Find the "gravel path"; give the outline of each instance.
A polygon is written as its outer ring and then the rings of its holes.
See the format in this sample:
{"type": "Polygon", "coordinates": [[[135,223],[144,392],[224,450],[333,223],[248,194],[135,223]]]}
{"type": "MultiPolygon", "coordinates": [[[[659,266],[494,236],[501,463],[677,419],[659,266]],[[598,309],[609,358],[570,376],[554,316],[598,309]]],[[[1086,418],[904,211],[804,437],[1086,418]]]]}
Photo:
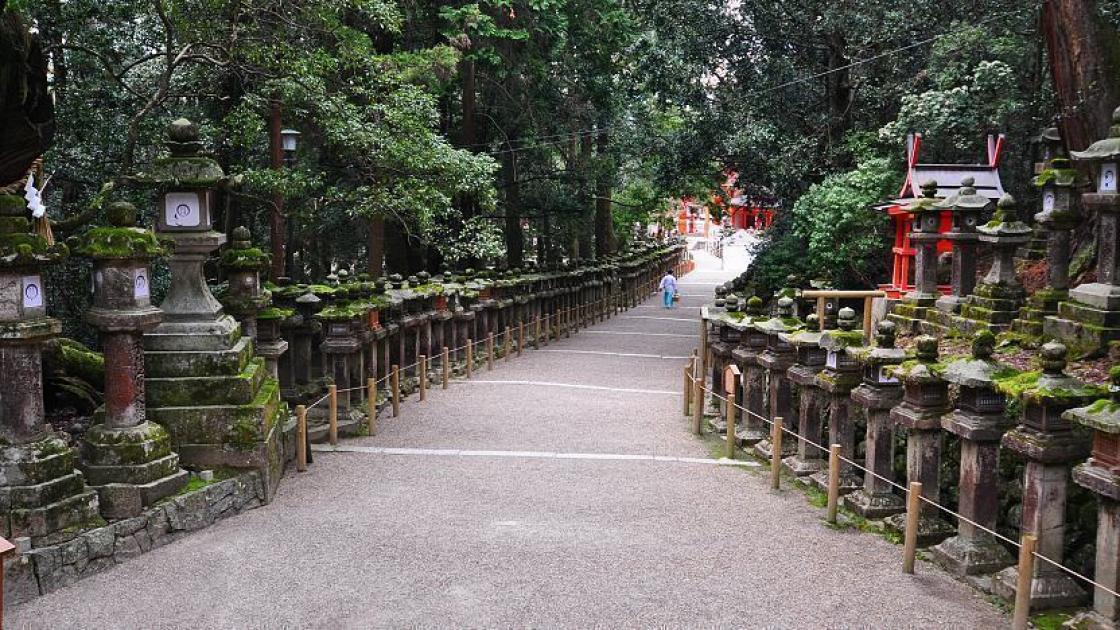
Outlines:
{"type": "Polygon", "coordinates": [[[644,307],[494,369],[444,392],[436,388],[424,405],[408,400],[399,419],[383,419],[378,437],[344,441],[344,446],[489,451],[499,454],[318,452],[311,472],[286,477],[274,504],[229,520],[53,594],[8,611],[7,628],[187,628],[510,627],[607,627],[956,628],[1003,627],[1008,621],[975,592],[923,562],[914,577],[900,573],[900,549],[872,535],[828,529],[799,491],[770,492],[761,468],[739,468],[624,456],[708,457],[710,447],[692,436],[678,406],[682,360],[696,344],[698,308],[716,283],[730,274],[703,269],[682,281],[683,307],[670,312],[644,307]],[[508,451],[547,451],[560,457],[518,456],[508,451]],[[619,455],[601,460],[584,454],[619,455]],[[693,321],[648,319],[663,316],[693,321]]]}

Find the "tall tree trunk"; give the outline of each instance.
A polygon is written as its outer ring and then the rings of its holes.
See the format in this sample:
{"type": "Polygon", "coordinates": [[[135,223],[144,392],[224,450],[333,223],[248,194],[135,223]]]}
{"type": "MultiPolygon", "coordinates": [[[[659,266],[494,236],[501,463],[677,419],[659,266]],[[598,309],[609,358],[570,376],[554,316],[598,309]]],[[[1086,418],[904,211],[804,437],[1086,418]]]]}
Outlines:
{"type": "Polygon", "coordinates": [[[1115,78],[1120,70],[1120,48],[1115,30],[1098,14],[1095,0],[1046,0],[1042,10],[1042,29],[1049,55],[1049,65],[1060,112],[1059,126],[1067,147],[1072,150],[1082,150],[1094,141],[1106,135],[1111,121],[1111,111],[1120,104],[1120,82],[1115,78]]]}
{"type": "Polygon", "coordinates": [[[460,136],[461,147],[473,150],[477,147],[478,140],[477,135],[476,110],[476,78],[474,61],[468,58],[463,58],[460,64],[462,114],[462,126],[460,136]]]}
{"type": "Polygon", "coordinates": [[[521,217],[522,213],[520,191],[520,185],[518,181],[518,167],[517,152],[510,150],[502,154],[502,173],[505,202],[505,237],[507,253],[507,262],[510,268],[521,267],[523,262],[524,248],[524,239],[521,224],[521,217]]]}
{"type": "Polygon", "coordinates": [[[598,258],[602,258],[613,253],[615,245],[611,199],[614,171],[609,154],[609,133],[601,124],[596,137],[596,149],[599,164],[597,170],[595,210],[595,234],[596,254],[598,258]]]}
{"type": "Polygon", "coordinates": [[[367,270],[371,277],[377,278],[383,274],[385,251],[385,225],[384,218],[380,216],[373,216],[369,221],[368,259],[367,270]]]}
{"type": "MultiPolygon", "coordinates": [[[[273,195],[274,208],[270,211],[270,240],[271,254],[270,279],[274,282],[286,275],[286,264],[287,260],[286,251],[286,219],[283,212],[284,198],[278,193],[273,195]]],[[[279,170],[283,164],[281,137],[281,110],[279,100],[274,100],[271,105],[270,116],[270,154],[271,168],[279,170]]]]}

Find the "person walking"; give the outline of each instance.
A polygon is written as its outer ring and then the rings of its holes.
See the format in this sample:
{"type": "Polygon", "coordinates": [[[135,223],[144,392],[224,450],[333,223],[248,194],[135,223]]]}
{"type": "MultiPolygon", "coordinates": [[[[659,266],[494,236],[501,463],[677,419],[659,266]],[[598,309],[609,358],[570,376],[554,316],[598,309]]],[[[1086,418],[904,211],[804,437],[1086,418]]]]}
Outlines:
{"type": "Polygon", "coordinates": [[[673,302],[677,289],[676,278],[670,269],[661,280],[659,287],[663,295],[663,307],[670,310],[673,306],[673,302]]]}

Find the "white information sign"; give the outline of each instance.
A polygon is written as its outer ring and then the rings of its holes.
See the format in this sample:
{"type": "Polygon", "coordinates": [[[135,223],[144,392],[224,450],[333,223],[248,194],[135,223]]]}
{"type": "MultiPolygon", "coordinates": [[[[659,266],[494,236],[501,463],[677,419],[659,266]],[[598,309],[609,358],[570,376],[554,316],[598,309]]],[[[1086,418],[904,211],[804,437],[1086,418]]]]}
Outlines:
{"type": "Polygon", "coordinates": [[[22,295],[24,308],[37,308],[43,306],[43,290],[40,276],[26,276],[22,278],[22,295]]]}
{"type": "Polygon", "coordinates": [[[147,269],[138,269],[134,271],[134,298],[140,299],[149,297],[150,293],[148,273],[147,269]]]}
{"type": "Polygon", "coordinates": [[[1117,192],[1117,163],[1104,163],[1101,167],[1098,192],[1117,192]]]}
{"type": "Polygon", "coordinates": [[[168,226],[175,227],[196,227],[200,225],[200,201],[198,193],[182,192],[172,192],[165,195],[165,219],[168,226]]]}

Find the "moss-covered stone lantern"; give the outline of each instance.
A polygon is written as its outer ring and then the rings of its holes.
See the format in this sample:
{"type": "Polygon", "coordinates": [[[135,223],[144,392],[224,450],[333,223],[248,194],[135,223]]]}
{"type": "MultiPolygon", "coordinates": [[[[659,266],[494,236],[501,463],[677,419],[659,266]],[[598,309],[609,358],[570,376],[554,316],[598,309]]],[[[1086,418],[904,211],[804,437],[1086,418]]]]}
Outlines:
{"type": "MultiPolygon", "coordinates": [[[[1063,414],[1066,419],[1092,429],[1094,433],[1091,459],[1074,468],[1073,477],[1075,482],[1095,493],[1099,501],[1094,580],[1111,590],[1120,592],[1120,366],[1114,366],[1111,370],[1110,398],[1097,400],[1088,406],[1072,409],[1063,414]]],[[[1090,627],[1114,627],[1120,624],[1120,599],[1099,588],[1095,588],[1093,612],[1089,615],[1090,627]]]]}
{"type": "Polygon", "coordinates": [[[993,204],[988,198],[977,193],[972,177],[962,179],[959,191],[935,205],[939,209],[949,209],[952,214],[952,225],[950,231],[942,236],[952,242],[952,250],[951,294],[939,297],[936,302],[938,309],[947,312],[956,312],[972,292],[976,282],[976,244],[978,240],[977,230],[983,214],[992,209],[993,204]]]}
{"type": "Polygon", "coordinates": [[[1047,323],[1046,332],[1062,339],[1071,339],[1071,333],[1076,333],[1076,341],[1103,350],[1110,341],[1120,339],[1120,191],[1117,181],[1120,158],[1120,106],[1113,113],[1113,121],[1108,137],[1093,143],[1084,151],[1071,153],[1075,161],[1090,164],[1096,173],[1096,191],[1082,194],[1082,205],[1098,214],[1096,280],[1073,288],[1069,293],[1070,301],[1059,306],[1059,319],[1077,324],[1074,330],[1056,321],[1047,323]]]}
{"type": "MultiPolygon", "coordinates": [[[[936,504],[940,503],[940,477],[942,442],[942,416],[949,411],[948,382],[942,378],[943,366],[938,363],[938,341],[935,337],[924,335],[915,340],[916,357],[892,369],[903,381],[904,395],[901,403],[890,410],[890,419],[906,430],[907,458],[907,482],[921,482],[922,496],[936,504]]],[[[935,508],[922,504],[918,528],[918,543],[923,546],[939,542],[952,534],[953,529],[935,508]]],[[[905,514],[898,514],[887,519],[887,527],[901,533],[905,532],[905,514]]]]}
{"type": "Polygon", "coordinates": [[[222,301],[227,311],[239,320],[244,334],[255,340],[257,339],[257,314],[271,304],[271,294],[261,286],[260,272],[268,268],[271,256],[259,248],[253,246],[249,230],[242,225],[233,230],[231,243],[221,256],[221,264],[227,275],[229,288],[222,301]]]}
{"type": "Polygon", "coordinates": [[[767,335],[754,325],[764,320],[763,301],[757,296],[752,296],[747,300],[745,317],[740,323],[741,328],[739,344],[732,352],[732,359],[738,366],[743,376],[742,404],[748,411],[742,421],[744,429],[742,440],[747,446],[752,446],[762,440],[766,434],[761,417],[765,416],[766,411],[765,402],[766,372],[758,362],[759,357],[766,347],[767,335]]]}
{"type": "Polygon", "coordinates": [[[98,494],[85,487],[82,474],[76,470],[76,455],[44,419],[42,354],[42,344],[61,331],[60,321],[47,316],[45,290],[41,273],[44,266],[57,263],[68,255],[68,248],[63,244],[52,245],[34,231],[24,197],[13,194],[0,194],[0,372],[3,376],[0,399],[0,491],[6,499],[0,506],[0,535],[6,538],[30,537],[33,545],[49,545],[72,538],[80,529],[96,520],[98,515],[98,494]]]}
{"type": "Polygon", "coordinates": [[[865,465],[873,474],[865,474],[862,488],[845,496],[845,505],[865,518],[883,518],[904,511],[903,499],[894,493],[892,485],[884,480],[893,478],[893,426],[889,411],[900,402],[903,394],[899,379],[892,368],[902,363],[907,357],[906,352],[895,347],[897,326],[892,321],[882,321],[878,325],[874,348],[848,347],[847,352],[862,363],[863,369],[863,382],[851,392],[852,401],[864,408],[866,419],[865,450],[865,465]]]}
{"type": "MultiPolygon", "coordinates": [[[[904,304],[921,308],[932,306],[939,295],[937,284],[937,244],[941,237],[939,229],[941,209],[938,205],[941,200],[936,195],[938,189],[936,181],[928,181],[921,184],[922,195],[907,206],[906,211],[910,214],[911,222],[910,239],[916,249],[915,262],[915,289],[904,296],[904,304]]],[[[923,312],[912,313],[911,317],[921,319],[923,312]]]]}
{"type": "Polygon", "coordinates": [[[989,245],[993,251],[993,262],[988,272],[981,280],[974,293],[961,308],[962,319],[971,320],[962,328],[969,329],[986,328],[994,332],[1001,332],[1009,329],[1023,302],[1024,290],[1016,276],[1015,267],[1015,252],[1029,241],[1032,233],[1031,228],[1019,220],[1017,213],[1017,204],[1011,195],[1006,194],[998,202],[996,212],[990,222],[978,228],[980,242],[989,245]]]}
{"type": "Polygon", "coordinates": [[[935,560],[957,576],[988,574],[1010,565],[1014,559],[996,537],[979,527],[995,530],[999,514],[999,479],[998,474],[999,444],[1003,434],[1010,426],[1005,414],[1005,396],[996,389],[996,379],[1010,375],[1014,370],[992,359],[996,336],[984,329],[973,338],[971,357],[950,362],[942,373],[945,380],[959,388],[955,410],[941,418],[941,424],[944,429],[960,438],[959,511],[965,518],[958,522],[957,534],[931,549],[935,560]]]}
{"type": "MultiPolygon", "coordinates": [[[[787,375],[787,371],[796,361],[796,349],[782,335],[804,329],[805,323],[793,316],[794,299],[790,297],[784,296],[778,299],[776,316],[754,325],[758,330],[766,334],[767,340],[766,348],[758,357],[759,364],[766,372],[769,418],[782,417],[786,427],[796,427],[798,422],[798,404],[795,391],[787,375]]],[[[796,451],[798,445],[792,440],[782,440],[782,457],[792,456],[796,451]]],[[[769,439],[764,439],[755,446],[757,452],[769,459],[771,444],[769,439]]]]}
{"type": "MultiPolygon", "coordinates": [[[[1073,431],[1073,425],[1063,417],[1064,412],[1092,401],[1102,391],[1065,374],[1067,349],[1063,344],[1051,342],[1041,348],[1042,373],[1028,373],[1001,383],[1001,389],[1008,393],[1017,393],[1021,408],[1019,425],[1002,436],[1002,445],[1026,458],[1023,483],[1023,509],[1020,529],[1023,534],[1034,534],[1038,539],[1037,552],[1060,564],[1064,556],[1065,517],[1070,466],[1089,455],[1089,443],[1086,437],[1073,431]]],[[[1083,601],[1086,594],[1080,585],[1062,570],[1047,562],[1036,562],[1031,597],[1032,608],[1041,609],[1073,607],[1083,601]]],[[[1014,599],[1018,575],[1017,567],[1009,567],[996,575],[992,580],[993,592],[1006,599],[1014,599]]]]}
{"type": "Polygon", "coordinates": [[[802,477],[819,472],[823,467],[821,444],[828,399],[827,394],[816,385],[816,376],[823,370],[827,352],[819,346],[822,335],[814,313],[806,318],[806,329],[782,334],[783,339],[795,349],[796,356],[795,363],[785,372],[796,391],[795,396],[799,403],[796,432],[804,438],[797,441],[797,452],[784,460],[784,464],[795,476],[802,477]]]}
{"type": "Polygon", "coordinates": [[[148,417],[170,431],[173,445],[185,466],[200,468],[232,467],[259,470],[267,497],[271,499],[282,473],[283,458],[280,442],[287,407],[280,401],[279,383],[268,375],[264,360],[253,356],[253,342],[211,293],[203,268],[213,251],[226,242],[226,235],[212,230],[211,208],[217,191],[235,188],[238,179],[226,177],[217,162],[204,154],[196,125],[180,118],[169,124],[167,146],[169,154],[154,161],[151,169],[131,179],[158,193],[158,231],[174,240],[174,250],[169,260],[171,286],[161,306],[163,321],[144,336],[149,400],[148,417]]]}
{"type": "MultiPolygon", "coordinates": [[[[187,483],[188,473],[179,467],[179,456],[171,450],[171,437],[163,426],[147,420],[143,333],[159,325],[162,313],[150,303],[150,267],[152,258],[166,252],[152,231],[136,227],[136,209],[129,203],[114,203],[107,210],[110,226],[94,228],[72,242],[75,253],[93,258],[94,300],[84,319],[100,331],[105,357],[105,405],[95,413],[95,423],[82,438],[82,469],[89,484],[99,492],[101,514],[108,518],[132,518],[159,500],[180,490],[187,483]]],[[[157,404],[161,402],[158,390],[155,394],[157,404]]]]}
{"type": "MultiPolygon", "coordinates": [[[[855,454],[856,442],[856,427],[852,409],[851,391],[861,383],[861,366],[857,358],[847,349],[863,346],[864,340],[863,332],[856,329],[857,323],[855,311],[849,307],[842,307],[838,313],[838,329],[823,331],[818,345],[826,352],[824,367],[815,377],[816,384],[829,398],[828,411],[829,443],[841,445],[841,455],[851,460],[855,454]]],[[[860,488],[861,482],[849,463],[841,461],[840,488],[842,495],[860,488]]],[[[821,488],[828,488],[828,470],[811,475],[813,483],[821,488]]]]}

